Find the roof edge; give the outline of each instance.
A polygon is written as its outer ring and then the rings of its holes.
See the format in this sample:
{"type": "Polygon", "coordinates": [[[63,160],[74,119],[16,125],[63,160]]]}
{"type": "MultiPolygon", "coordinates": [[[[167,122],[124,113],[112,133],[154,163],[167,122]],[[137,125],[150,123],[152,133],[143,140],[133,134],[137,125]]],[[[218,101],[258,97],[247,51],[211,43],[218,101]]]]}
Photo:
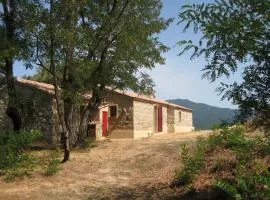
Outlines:
{"type": "MultiPolygon", "coordinates": [[[[137,93],[133,92],[125,91],[118,89],[113,89],[109,87],[106,87],[106,89],[115,92],[119,94],[125,95],[135,99],[144,101],[156,103],[174,107],[180,109],[193,112],[192,111],[192,109],[188,108],[175,104],[171,103],[167,101],[155,98],[152,98],[145,95],[141,95],[137,93]]],[[[46,92],[50,94],[55,94],[54,87],[52,84],[49,84],[41,82],[25,79],[21,78],[17,78],[17,82],[27,85],[29,85],[46,92]]],[[[87,94],[82,95],[86,98],[90,98],[90,96],[91,95],[87,94]]]]}

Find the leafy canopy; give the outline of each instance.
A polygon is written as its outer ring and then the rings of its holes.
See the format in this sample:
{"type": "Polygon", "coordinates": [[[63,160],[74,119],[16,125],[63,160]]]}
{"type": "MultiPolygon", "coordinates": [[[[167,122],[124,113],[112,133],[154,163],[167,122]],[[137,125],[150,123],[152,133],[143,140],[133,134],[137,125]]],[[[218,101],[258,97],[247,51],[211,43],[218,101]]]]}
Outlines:
{"type": "Polygon", "coordinates": [[[261,1],[247,0],[215,0],[215,2],[206,4],[202,4],[184,5],[179,15],[180,23],[185,23],[184,32],[192,27],[196,34],[199,30],[202,34],[202,37],[197,44],[191,41],[184,41],[178,42],[183,49],[180,54],[193,49],[191,59],[201,56],[205,57],[207,64],[203,69],[204,73],[202,77],[207,78],[211,81],[215,81],[222,76],[229,77],[231,73],[236,72],[240,64],[244,66],[242,77],[244,82],[230,84],[222,83],[218,90],[219,92],[224,94],[223,98],[232,99],[235,104],[239,105],[242,114],[241,116],[245,119],[256,116],[255,120],[259,125],[263,125],[269,128],[270,95],[270,54],[269,50],[270,44],[270,0],[261,1]]]}
{"type": "Polygon", "coordinates": [[[122,89],[131,89],[140,92],[148,92],[155,85],[148,74],[142,72],[142,69],[153,69],[157,63],[164,64],[164,59],[161,54],[169,49],[159,41],[157,34],[168,26],[172,19],[166,20],[160,17],[160,12],[162,5],[159,0],[144,0],[136,1],[132,0],[88,1],[73,1],[55,1],[53,15],[50,15],[47,3],[40,1],[32,6],[27,15],[32,19],[36,19],[34,25],[28,24],[28,32],[32,40],[33,50],[33,56],[28,65],[36,63],[41,67],[39,75],[35,77],[43,81],[45,75],[48,79],[47,82],[51,82],[49,71],[49,55],[50,39],[48,33],[53,29],[55,40],[57,75],[61,83],[68,75],[72,80],[72,93],[80,91],[101,85],[113,86],[122,89]],[[72,47],[71,56],[72,58],[71,67],[67,67],[67,53],[72,47]]]}

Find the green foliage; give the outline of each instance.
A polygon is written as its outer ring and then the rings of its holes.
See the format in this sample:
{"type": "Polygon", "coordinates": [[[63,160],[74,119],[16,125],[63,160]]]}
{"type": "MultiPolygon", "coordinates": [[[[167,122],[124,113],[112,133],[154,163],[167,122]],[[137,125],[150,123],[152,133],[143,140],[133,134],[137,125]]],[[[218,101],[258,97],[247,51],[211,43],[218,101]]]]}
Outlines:
{"type": "Polygon", "coordinates": [[[197,143],[197,147],[196,151],[192,154],[185,144],[182,147],[181,158],[183,162],[184,166],[184,168],[180,171],[177,172],[176,177],[180,185],[186,185],[192,182],[193,179],[195,175],[204,165],[204,159],[205,143],[203,139],[198,139],[197,143]]]}
{"type": "Polygon", "coordinates": [[[262,156],[269,155],[270,153],[270,142],[268,136],[267,138],[263,137],[256,137],[254,140],[255,146],[259,148],[257,148],[258,153],[262,155],[262,156]]]}
{"type": "Polygon", "coordinates": [[[242,81],[233,83],[229,81],[227,83],[221,82],[221,86],[216,90],[220,93],[224,94],[223,98],[232,99],[235,104],[239,105],[240,111],[239,119],[243,121],[253,119],[254,124],[267,130],[270,128],[270,118],[269,114],[270,106],[270,93],[269,89],[270,85],[270,58],[269,49],[270,39],[269,35],[270,5],[270,0],[259,1],[247,0],[215,0],[214,2],[189,5],[184,5],[179,15],[180,23],[185,23],[184,31],[192,27],[196,34],[199,30],[203,35],[197,44],[189,40],[178,42],[183,49],[180,54],[190,50],[194,50],[191,57],[195,58],[203,55],[207,61],[207,65],[203,69],[204,72],[203,77],[213,81],[225,76],[227,78],[232,74],[236,72],[240,65],[243,70],[242,77],[242,81]]]}
{"type": "Polygon", "coordinates": [[[0,165],[0,170],[4,170],[11,167],[15,164],[20,162],[26,158],[28,157],[24,154],[24,153],[31,144],[39,138],[41,137],[41,133],[38,131],[33,131],[29,132],[25,132],[15,133],[11,132],[7,133],[1,133],[0,136],[0,158],[1,156],[0,165]]]}
{"type": "Polygon", "coordinates": [[[244,165],[240,165],[236,171],[235,182],[234,184],[227,182],[229,181],[221,180],[216,182],[216,187],[217,187],[225,191],[229,194],[236,199],[262,199],[269,198],[270,196],[270,175],[268,170],[266,169],[253,169],[248,168],[244,165]]]}
{"type": "MultiPolygon", "coordinates": [[[[152,69],[158,64],[164,64],[165,59],[161,55],[169,48],[161,42],[157,36],[160,32],[166,28],[172,20],[170,19],[166,20],[160,16],[162,5],[161,0],[148,0],[132,1],[128,0],[106,1],[79,1],[81,0],[67,1],[52,0],[50,1],[24,1],[23,5],[28,8],[23,14],[25,19],[23,36],[28,40],[31,53],[31,58],[28,59],[26,65],[30,67],[33,63],[39,66],[38,74],[33,78],[39,80],[43,80],[54,84],[55,88],[61,88],[61,94],[56,90],[56,105],[61,125],[65,133],[68,135],[67,140],[72,143],[78,145],[86,136],[86,131],[89,119],[94,118],[95,113],[102,102],[105,92],[107,86],[124,90],[129,89],[142,93],[148,93],[153,92],[154,83],[150,76],[144,69],[152,69]],[[87,104],[82,111],[79,119],[74,112],[82,101],[87,104]],[[87,91],[92,91],[91,96],[86,103],[83,94],[87,91]],[[77,124],[76,120],[80,120],[77,124]],[[76,138],[71,140],[68,138],[76,138]]],[[[70,151],[66,149],[66,155],[70,151]]]]}
{"type": "Polygon", "coordinates": [[[217,181],[216,183],[216,187],[217,187],[223,190],[224,191],[225,191],[232,197],[236,200],[242,200],[242,198],[240,194],[238,192],[235,186],[230,184],[225,181],[217,181]]]}
{"type": "Polygon", "coordinates": [[[225,127],[213,132],[209,137],[208,140],[209,149],[214,148],[217,146],[223,146],[226,148],[241,150],[248,148],[250,148],[253,144],[253,142],[251,140],[247,139],[245,135],[244,134],[244,127],[239,125],[234,127],[229,127],[225,126],[225,127]]]}
{"type": "Polygon", "coordinates": [[[229,127],[225,127],[214,130],[212,134],[207,139],[198,139],[195,150],[188,149],[185,145],[182,148],[181,158],[185,167],[181,171],[177,172],[176,177],[180,185],[185,185],[193,183],[200,174],[202,172],[206,173],[206,172],[216,180],[214,187],[221,189],[229,194],[234,199],[264,199],[270,197],[270,174],[268,162],[268,157],[270,150],[268,139],[263,137],[249,138],[245,135],[245,131],[244,127],[240,125],[229,127]],[[219,157],[212,152],[231,152],[235,158],[219,157]],[[227,178],[224,174],[230,174],[227,178]],[[209,169],[204,169],[205,165],[209,169]]]}
{"type": "Polygon", "coordinates": [[[38,131],[32,131],[30,132],[25,132],[15,133],[11,132],[7,133],[1,133],[0,136],[0,175],[5,175],[7,181],[13,180],[17,176],[29,175],[33,168],[35,164],[35,158],[29,154],[27,152],[28,147],[39,138],[41,137],[41,133],[38,131]]]}
{"type": "Polygon", "coordinates": [[[61,164],[60,157],[60,156],[58,152],[53,152],[48,156],[47,165],[44,173],[46,177],[47,176],[51,176],[57,174],[61,168],[60,167],[60,162],[61,164]]]}
{"type": "Polygon", "coordinates": [[[10,182],[15,180],[15,178],[20,178],[26,176],[30,177],[32,173],[37,166],[37,158],[32,155],[28,154],[25,154],[21,156],[20,160],[18,160],[15,164],[15,161],[11,167],[5,169],[7,170],[3,171],[4,179],[6,182],[10,182]]]}
{"type": "Polygon", "coordinates": [[[40,68],[39,73],[32,78],[52,82],[53,77],[57,78],[60,87],[66,90],[65,93],[70,99],[86,89],[90,89],[98,84],[104,86],[111,86],[122,89],[130,88],[136,91],[145,92],[152,90],[153,82],[149,75],[140,70],[144,68],[150,69],[154,68],[156,63],[164,64],[164,59],[160,53],[167,51],[168,47],[161,43],[156,35],[167,27],[172,20],[166,20],[160,16],[162,5],[160,0],[127,1],[127,0],[101,2],[99,1],[77,1],[70,2],[54,0],[44,4],[40,1],[34,2],[27,2],[22,5],[30,8],[23,13],[26,19],[25,28],[25,35],[30,41],[32,54],[32,58],[28,60],[28,64],[37,63],[40,68]],[[55,63],[55,72],[51,68],[51,56],[57,56],[55,63]],[[50,39],[55,41],[53,48],[55,52],[51,52],[50,39]]]}

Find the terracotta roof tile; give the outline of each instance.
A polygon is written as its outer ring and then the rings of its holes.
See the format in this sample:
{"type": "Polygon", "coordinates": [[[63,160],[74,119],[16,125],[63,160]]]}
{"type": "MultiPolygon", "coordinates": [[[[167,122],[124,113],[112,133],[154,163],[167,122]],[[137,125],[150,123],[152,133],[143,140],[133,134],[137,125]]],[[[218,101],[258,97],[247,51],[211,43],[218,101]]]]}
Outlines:
{"type": "Polygon", "coordinates": [[[155,98],[150,97],[150,96],[143,95],[133,92],[120,90],[118,89],[114,89],[116,90],[112,90],[114,91],[120,94],[121,94],[132,97],[133,98],[140,100],[142,100],[150,102],[162,104],[170,106],[181,109],[189,111],[192,111],[192,109],[188,108],[175,104],[171,103],[167,101],[155,98]]]}
{"type": "Polygon", "coordinates": [[[17,78],[17,80],[18,82],[23,84],[32,86],[46,92],[51,93],[49,94],[54,94],[54,86],[51,84],[44,83],[31,80],[19,78],[17,78]]]}

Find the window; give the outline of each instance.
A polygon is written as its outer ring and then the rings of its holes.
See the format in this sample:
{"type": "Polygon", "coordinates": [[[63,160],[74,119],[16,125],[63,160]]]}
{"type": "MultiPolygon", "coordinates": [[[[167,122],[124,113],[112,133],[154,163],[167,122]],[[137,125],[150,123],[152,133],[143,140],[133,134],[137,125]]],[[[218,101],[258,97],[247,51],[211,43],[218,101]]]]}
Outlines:
{"type": "Polygon", "coordinates": [[[178,123],[179,122],[181,122],[182,118],[182,114],[180,110],[179,113],[178,123]]]}
{"type": "Polygon", "coordinates": [[[109,111],[110,117],[117,117],[117,105],[111,105],[113,106],[109,106],[109,111]]]}

